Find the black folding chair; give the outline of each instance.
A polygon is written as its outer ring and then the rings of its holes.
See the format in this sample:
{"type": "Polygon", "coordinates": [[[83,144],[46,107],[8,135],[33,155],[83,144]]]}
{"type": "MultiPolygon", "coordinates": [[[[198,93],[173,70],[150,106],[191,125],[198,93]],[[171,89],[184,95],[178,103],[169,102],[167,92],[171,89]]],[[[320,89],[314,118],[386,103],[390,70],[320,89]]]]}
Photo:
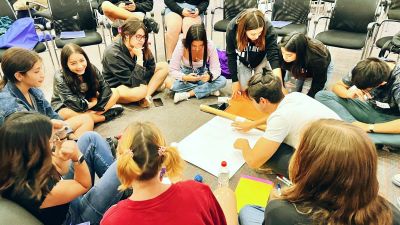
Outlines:
{"type": "Polygon", "coordinates": [[[378,17],[377,8],[380,0],[352,0],[352,4],[348,4],[348,0],[336,0],[336,2],[331,17],[320,17],[315,21],[314,34],[318,23],[320,19],[330,19],[328,29],[317,34],[315,38],[319,40],[326,45],[336,47],[350,49],[362,49],[361,59],[366,56],[368,44],[372,36],[374,28],[377,24],[375,19],[378,17]]]}
{"type": "MultiPolygon", "coordinates": [[[[76,0],[72,1],[58,0],[48,0],[49,6],[55,28],[55,32],[56,36],[53,44],[54,50],[56,53],[56,47],[59,49],[64,47],[67,43],[74,43],[82,47],[86,46],[97,45],[100,59],[101,55],[100,45],[103,41],[102,37],[97,31],[97,23],[91,4],[90,0],[76,0]],[[61,31],[77,31],[79,30],[83,30],[85,34],[85,37],[81,37],[69,39],[61,39],[61,31]]],[[[58,54],[56,54],[57,61],[59,66],[58,54]]]]}
{"type": "Polygon", "coordinates": [[[311,2],[310,0],[275,0],[274,4],[273,4],[271,20],[274,21],[287,21],[292,22],[287,25],[280,28],[275,26],[275,30],[278,36],[285,36],[291,33],[296,32],[307,34],[312,15],[310,12],[311,2]]]}
{"type": "Polygon", "coordinates": [[[214,31],[219,32],[224,32],[225,34],[228,25],[231,20],[235,17],[242,11],[245,9],[252,8],[257,8],[258,6],[258,1],[256,0],[224,0],[223,5],[223,7],[217,7],[212,9],[211,12],[211,27],[212,25],[211,34],[211,40],[213,37],[213,33],[214,31]],[[215,13],[218,9],[223,11],[223,16],[222,20],[220,20],[214,23],[214,19],[215,13]]]}
{"type": "MultiPolygon", "coordinates": [[[[374,33],[373,41],[369,50],[369,54],[367,55],[371,55],[373,48],[376,47],[381,49],[385,44],[386,42],[390,41],[393,37],[392,35],[381,37],[380,36],[383,30],[389,25],[394,24],[398,25],[400,22],[400,0],[391,0],[389,1],[385,0],[381,3],[384,9],[385,17],[388,17],[376,25],[377,30],[374,33]]],[[[400,31],[399,29],[393,29],[397,32],[398,32],[400,31]]],[[[399,55],[398,58],[399,60],[399,55]]]]}
{"type": "MultiPolygon", "coordinates": [[[[7,16],[12,20],[14,21],[17,19],[14,11],[9,1],[5,0],[0,0],[0,17],[7,16]]],[[[33,51],[38,52],[36,53],[41,53],[46,51],[46,49],[48,50],[50,58],[52,62],[53,66],[54,69],[55,67],[55,66],[53,58],[48,44],[46,39],[46,41],[44,43],[40,42],[34,47],[33,51]]],[[[2,60],[2,56],[3,54],[7,49],[2,48],[4,49],[0,49],[0,63],[2,60]]]]}

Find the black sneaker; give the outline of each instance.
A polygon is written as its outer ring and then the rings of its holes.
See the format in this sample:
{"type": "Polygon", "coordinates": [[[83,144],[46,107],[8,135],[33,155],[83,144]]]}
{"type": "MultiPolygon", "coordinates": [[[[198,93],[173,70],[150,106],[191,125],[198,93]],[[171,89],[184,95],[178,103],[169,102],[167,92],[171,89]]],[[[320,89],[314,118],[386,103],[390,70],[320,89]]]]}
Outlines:
{"type": "Polygon", "coordinates": [[[148,33],[149,33],[153,32],[157,34],[159,31],[159,25],[154,19],[150,17],[147,17],[143,19],[143,22],[147,29],[148,33]]]}
{"type": "Polygon", "coordinates": [[[114,158],[115,160],[116,156],[116,151],[118,144],[118,139],[115,137],[108,137],[107,139],[106,137],[106,142],[109,144],[112,155],[114,158]]]}
{"type": "Polygon", "coordinates": [[[121,114],[124,110],[125,109],[121,106],[114,106],[104,113],[103,114],[105,117],[105,122],[111,121],[112,120],[116,118],[117,116],[121,115],[121,114]]]}

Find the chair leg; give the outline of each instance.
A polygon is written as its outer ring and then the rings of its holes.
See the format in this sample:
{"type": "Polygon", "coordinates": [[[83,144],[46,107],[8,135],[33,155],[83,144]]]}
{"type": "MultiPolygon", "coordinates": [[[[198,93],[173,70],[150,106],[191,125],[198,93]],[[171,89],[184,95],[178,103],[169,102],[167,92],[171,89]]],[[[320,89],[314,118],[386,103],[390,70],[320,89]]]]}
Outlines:
{"type": "Polygon", "coordinates": [[[166,37],[165,21],[165,15],[163,15],[162,18],[163,34],[164,48],[164,56],[166,61],[167,61],[166,50],[166,40],[165,35],[166,37]]]}
{"type": "Polygon", "coordinates": [[[46,39],[45,40],[45,44],[47,49],[49,53],[50,58],[52,63],[54,72],[56,72],[56,69],[53,57],[51,52],[51,48],[50,50],[49,45],[46,39]]]}
{"type": "Polygon", "coordinates": [[[156,41],[156,37],[154,32],[151,33],[153,33],[154,47],[155,57],[155,61],[158,62],[157,46],[156,41]]]}
{"type": "Polygon", "coordinates": [[[100,61],[102,60],[101,49],[100,48],[100,44],[96,45],[98,46],[99,55],[100,61]]]}
{"type": "Polygon", "coordinates": [[[59,68],[61,68],[60,62],[57,54],[57,50],[56,45],[54,39],[53,42],[53,48],[55,55],[58,67],[59,68]]]}

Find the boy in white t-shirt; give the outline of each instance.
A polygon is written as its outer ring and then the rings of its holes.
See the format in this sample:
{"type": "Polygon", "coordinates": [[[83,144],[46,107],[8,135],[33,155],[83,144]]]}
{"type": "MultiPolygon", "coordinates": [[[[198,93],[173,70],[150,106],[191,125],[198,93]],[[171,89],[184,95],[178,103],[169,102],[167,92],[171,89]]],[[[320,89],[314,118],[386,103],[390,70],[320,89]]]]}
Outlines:
{"type": "Polygon", "coordinates": [[[312,98],[304,94],[296,92],[285,95],[283,94],[281,80],[277,77],[272,75],[271,71],[265,71],[266,75],[260,74],[256,74],[249,80],[247,92],[249,96],[258,110],[268,114],[269,116],[253,122],[235,122],[231,125],[238,130],[245,132],[258,126],[266,123],[266,130],[263,136],[259,138],[253,149],[249,145],[248,140],[240,138],[235,141],[234,148],[242,150],[243,156],[248,165],[252,168],[258,168],[268,161],[270,167],[276,171],[287,175],[288,163],[290,158],[293,153],[293,148],[297,147],[303,127],[314,120],[330,118],[340,120],[340,117],[333,111],[324,105],[312,98]]]}

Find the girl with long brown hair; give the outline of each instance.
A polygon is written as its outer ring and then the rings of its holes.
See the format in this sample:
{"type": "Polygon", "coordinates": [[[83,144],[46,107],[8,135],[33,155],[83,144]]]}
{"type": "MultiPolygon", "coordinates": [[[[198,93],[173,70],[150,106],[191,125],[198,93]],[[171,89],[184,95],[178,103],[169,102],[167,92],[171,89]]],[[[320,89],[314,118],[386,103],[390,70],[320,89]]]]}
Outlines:
{"type": "Polygon", "coordinates": [[[128,18],[120,28],[120,36],[116,41],[106,48],[102,62],[103,68],[103,74],[105,79],[109,84],[111,88],[116,88],[119,94],[119,98],[118,103],[128,103],[140,101],[143,107],[148,107],[151,102],[151,96],[164,83],[169,71],[167,62],[156,63],[148,45],[148,32],[143,22],[136,18],[128,18]]]}
{"type": "Polygon", "coordinates": [[[279,48],[277,44],[277,36],[271,23],[260,10],[253,8],[243,10],[238,16],[232,19],[228,25],[226,32],[226,51],[228,58],[228,65],[232,78],[232,98],[243,92],[247,87],[247,82],[253,74],[261,73],[263,68],[272,69],[274,76],[282,77],[280,66],[279,48]]]}
{"type": "Polygon", "coordinates": [[[265,220],[264,216],[264,209],[250,206],[243,208],[239,215],[241,224],[261,224],[263,220],[265,225],[303,224],[361,225],[374,224],[387,225],[400,224],[400,212],[379,194],[379,184],[377,178],[377,154],[375,146],[364,131],[357,127],[345,122],[331,119],[322,119],[312,123],[304,130],[301,141],[289,164],[289,177],[293,185],[283,190],[278,199],[270,201],[265,209],[265,220]],[[257,219],[258,223],[248,223],[252,219],[257,219]]]}

